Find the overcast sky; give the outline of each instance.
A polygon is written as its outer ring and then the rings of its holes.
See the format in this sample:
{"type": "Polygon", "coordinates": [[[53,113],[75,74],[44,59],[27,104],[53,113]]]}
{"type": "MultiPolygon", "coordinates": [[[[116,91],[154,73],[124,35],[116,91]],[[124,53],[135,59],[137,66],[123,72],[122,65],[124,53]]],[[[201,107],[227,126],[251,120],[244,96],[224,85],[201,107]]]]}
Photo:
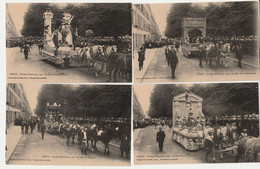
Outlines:
{"type": "Polygon", "coordinates": [[[167,22],[166,23],[167,17],[171,7],[174,4],[150,4],[151,9],[156,22],[162,35],[164,35],[163,32],[164,32],[166,28],[167,22]]]}
{"type": "Polygon", "coordinates": [[[8,6],[9,12],[15,25],[18,35],[22,34],[21,33],[21,30],[23,25],[24,19],[23,20],[26,11],[27,11],[29,4],[27,3],[21,3],[17,4],[13,3],[9,3],[7,4],[8,6]]]}
{"type": "MultiPolygon", "coordinates": [[[[42,84],[23,84],[23,87],[26,94],[27,98],[28,101],[32,111],[36,108],[38,100],[37,98],[42,86],[42,84]]],[[[33,113],[35,113],[34,111],[33,113]]]]}
{"type": "Polygon", "coordinates": [[[147,112],[149,110],[150,102],[150,97],[155,85],[154,84],[150,84],[148,85],[135,85],[134,87],[134,91],[143,110],[145,115],[147,116],[145,117],[148,117],[147,112]]]}

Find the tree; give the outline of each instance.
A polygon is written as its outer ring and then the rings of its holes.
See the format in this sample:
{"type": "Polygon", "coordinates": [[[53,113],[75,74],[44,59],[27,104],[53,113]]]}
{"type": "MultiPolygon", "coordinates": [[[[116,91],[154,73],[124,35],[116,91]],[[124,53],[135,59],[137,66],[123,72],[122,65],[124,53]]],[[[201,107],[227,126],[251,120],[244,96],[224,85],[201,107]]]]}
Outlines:
{"type": "Polygon", "coordinates": [[[54,15],[53,21],[56,22],[63,17],[62,15],[65,11],[70,13],[75,16],[71,23],[74,32],[77,27],[79,36],[85,36],[85,30],[89,29],[93,30],[96,36],[117,36],[122,35],[131,34],[131,4],[123,3],[115,3],[111,4],[107,3],[88,3],[77,5],[72,4],[68,4],[64,7],[59,7],[53,4],[42,4],[31,4],[28,10],[25,15],[24,20],[24,25],[22,31],[22,35],[27,36],[43,36],[43,20],[42,15],[47,9],[51,9],[54,15]]]}
{"type": "Polygon", "coordinates": [[[173,5],[167,18],[167,24],[165,34],[167,37],[172,38],[181,37],[182,33],[181,30],[181,22],[184,17],[206,17],[207,25],[207,35],[213,37],[217,35],[220,36],[238,36],[245,35],[243,36],[256,35],[257,33],[257,22],[258,24],[257,17],[258,15],[257,2],[216,2],[212,3],[208,3],[201,6],[200,3],[182,3],[173,5]]]}
{"type": "Polygon", "coordinates": [[[182,93],[187,89],[193,93],[203,98],[203,112],[206,116],[213,115],[217,116],[220,115],[225,115],[242,114],[246,112],[259,113],[258,109],[259,105],[258,96],[258,83],[225,83],[221,84],[195,84],[188,88],[184,85],[157,85],[154,90],[152,94],[150,99],[150,103],[149,116],[154,117],[171,117],[172,113],[172,98],[182,93]]]}
{"type": "Polygon", "coordinates": [[[38,102],[36,112],[39,116],[45,116],[46,106],[48,101],[51,105],[55,102],[58,104],[62,104],[61,112],[66,116],[75,117],[94,117],[98,118],[105,117],[124,117],[130,119],[131,115],[131,86],[97,86],[99,85],[87,86],[83,85],[79,87],[75,88],[68,85],[44,85],[41,90],[38,96],[38,102]],[[66,104],[63,102],[66,101],[66,104]]]}

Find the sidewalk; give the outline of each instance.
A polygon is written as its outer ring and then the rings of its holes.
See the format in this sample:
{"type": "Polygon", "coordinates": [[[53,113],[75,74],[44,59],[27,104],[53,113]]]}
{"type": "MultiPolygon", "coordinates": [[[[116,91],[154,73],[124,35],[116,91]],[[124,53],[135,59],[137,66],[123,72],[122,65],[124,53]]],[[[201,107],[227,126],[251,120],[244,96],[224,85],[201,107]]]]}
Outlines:
{"type": "Polygon", "coordinates": [[[135,142],[140,133],[142,129],[143,128],[137,128],[139,129],[134,129],[133,136],[134,137],[133,140],[133,144],[135,144],[135,142]]]}
{"type": "MultiPolygon", "coordinates": [[[[248,55],[244,55],[243,59],[242,60],[242,64],[245,65],[256,68],[259,68],[259,62],[258,57],[248,55]]],[[[234,52],[231,52],[229,57],[227,58],[230,60],[234,62],[238,62],[238,60],[235,56],[234,52]]]]}
{"type": "Polygon", "coordinates": [[[138,50],[134,50],[134,82],[137,83],[141,83],[146,72],[151,62],[155,55],[158,50],[158,48],[154,48],[152,49],[146,49],[145,56],[145,60],[143,66],[143,68],[140,72],[139,69],[138,54],[138,50]]]}
{"type": "Polygon", "coordinates": [[[7,162],[12,154],[18,143],[23,135],[21,133],[21,127],[19,126],[14,126],[10,127],[7,131],[6,140],[6,144],[7,150],[5,154],[6,154],[6,162],[7,162]]]}

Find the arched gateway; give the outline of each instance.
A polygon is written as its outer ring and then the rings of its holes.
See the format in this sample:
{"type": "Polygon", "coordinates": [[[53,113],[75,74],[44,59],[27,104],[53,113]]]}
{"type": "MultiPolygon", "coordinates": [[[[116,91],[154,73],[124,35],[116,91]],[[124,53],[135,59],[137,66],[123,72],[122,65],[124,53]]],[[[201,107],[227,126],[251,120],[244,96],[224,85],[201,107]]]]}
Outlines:
{"type": "Polygon", "coordinates": [[[184,39],[191,36],[199,36],[206,37],[206,18],[198,18],[186,17],[182,19],[182,39],[184,39]]]}

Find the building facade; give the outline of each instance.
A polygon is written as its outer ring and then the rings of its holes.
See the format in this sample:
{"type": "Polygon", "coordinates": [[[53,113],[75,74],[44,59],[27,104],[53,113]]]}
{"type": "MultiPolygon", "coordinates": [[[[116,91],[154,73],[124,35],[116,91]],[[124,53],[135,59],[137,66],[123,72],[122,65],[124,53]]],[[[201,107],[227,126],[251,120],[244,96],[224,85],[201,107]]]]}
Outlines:
{"type": "Polygon", "coordinates": [[[132,7],[132,28],[133,46],[134,48],[138,48],[139,47],[147,41],[152,40],[159,40],[161,35],[158,27],[155,21],[152,13],[149,4],[133,4],[132,7]]]}
{"type": "Polygon", "coordinates": [[[23,88],[23,85],[21,84],[8,83],[6,89],[6,129],[14,125],[15,119],[20,118],[18,117],[25,118],[29,118],[31,115],[31,111],[27,98],[26,94],[23,88]]]}
{"type": "Polygon", "coordinates": [[[17,31],[14,23],[8,9],[8,5],[6,5],[6,39],[10,39],[18,37],[17,31]]]}

